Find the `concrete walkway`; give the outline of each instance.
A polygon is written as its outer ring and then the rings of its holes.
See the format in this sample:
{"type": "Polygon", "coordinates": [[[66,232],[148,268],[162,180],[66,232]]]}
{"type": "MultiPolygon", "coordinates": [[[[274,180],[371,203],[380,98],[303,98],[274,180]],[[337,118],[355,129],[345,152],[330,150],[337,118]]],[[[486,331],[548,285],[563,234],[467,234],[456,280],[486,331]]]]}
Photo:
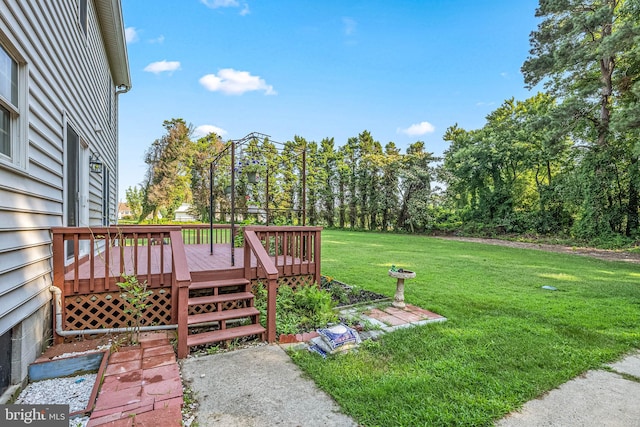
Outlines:
{"type": "MultiPolygon", "coordinates": [[[[341,413],[338,405],[301,372],[279,345],[264,345],[221,354],[189,358],[181,361],[183,380],[191,387],[200,406],[196,413],[199,426],[259,427],[268,426],[303,426],[307,427],[344,426],[354,427],[358,424],[352,419],[341,413]]],[[[535,400],[526,403],[522,410],[511,414],[496,423],[498,427],[580,427],[586,426],[611,427],[640,427],[640,350],[605,369],[590,371],[535,400]]]]}
{"type": "Polygon", "coordinates": [[[607,427],[640,427],[640,351],[636,351],[619,361],[608,366],[608,370],[592,370],[564,384],[540,398],[526,403],[521,411],[514,412],[495,424],[499,427],[540,427],[559,426],[566,427],[590,426],[607,427]]]}
{"type": "Polygon", "coordinates": [[[180,362],[183,380],[191,387],[199,404],[196,414],[198,425],[202,427],[214,426],[237,427],[297,426],[312,427],[354,427],[358,425],[348,416],[341,413],[338,405],[325,393],[319,389],[311,379],[304,377],[302,372],[290,359],[283,349],[277,345],[263,345],[219,354],[187,358],[180,362]]]}

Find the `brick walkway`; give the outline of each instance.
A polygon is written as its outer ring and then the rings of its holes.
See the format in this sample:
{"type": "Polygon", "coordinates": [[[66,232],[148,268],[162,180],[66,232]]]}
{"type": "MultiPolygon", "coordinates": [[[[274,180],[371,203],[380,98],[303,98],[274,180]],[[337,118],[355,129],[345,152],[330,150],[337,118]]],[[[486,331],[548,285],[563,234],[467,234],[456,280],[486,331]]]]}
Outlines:
{"type": "Polygon", "coordinates": [[[166,333],[147,333],[141,334],[139,347],[124,347],[110,355],[105,373],[104,380],[88,425],[89,427],[106,425],[119,427],[132,426],[176,427],[181,425],[182,418],[183,392],[179,369],[173,348],[166,333]]]}
{"type": "Polygon", "coordinates": [[[376,308],[364,311],[363,316],[370,319],[374,319],[382,323],[388,328],[400,327],[426,323],[446,321],[446,318],[440,315],[413,305],[408,304],[403,308],[398,308],[391,306],[382,309],[376,308]]]}

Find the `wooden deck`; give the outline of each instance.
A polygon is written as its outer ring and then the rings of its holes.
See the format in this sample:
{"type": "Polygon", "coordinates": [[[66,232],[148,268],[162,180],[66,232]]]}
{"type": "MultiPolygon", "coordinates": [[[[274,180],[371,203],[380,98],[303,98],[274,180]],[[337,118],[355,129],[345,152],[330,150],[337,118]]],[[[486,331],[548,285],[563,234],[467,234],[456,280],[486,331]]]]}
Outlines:
{"type": "MultiPolygon", "coordinates": [[[[188,333],[190,288],[199,289],[204,284],[214,289],[225,283],[241,283],[249,285],[262,281],[268,290],[266,339],[271,342],[275,340],[275,307],[276,291],[279,285],[296,286],[307,283],[320,283],[320,227],[269,227],[253,226],[244,228],[244,247],[235,249],[232,257],[230,232],[221,224],[212,231],[205,225],[190,226],[132,226],[92,228],[53,228],[53,285],[61,290],[61,327],[65,330],[99,329],[108,326],[116,328],[129,320],[123,314],[124,298],[117,284],[123,274],[134,275],[152,291],[151,304],[144,312],[147,323],[157,325],[178,324],[178,336],[179,358],[188,354],[188,333]],[[210,248],[213,240],[213,255],[210,248]]],[[[243,292],[252,291],[250,286],[243,292]]]]}

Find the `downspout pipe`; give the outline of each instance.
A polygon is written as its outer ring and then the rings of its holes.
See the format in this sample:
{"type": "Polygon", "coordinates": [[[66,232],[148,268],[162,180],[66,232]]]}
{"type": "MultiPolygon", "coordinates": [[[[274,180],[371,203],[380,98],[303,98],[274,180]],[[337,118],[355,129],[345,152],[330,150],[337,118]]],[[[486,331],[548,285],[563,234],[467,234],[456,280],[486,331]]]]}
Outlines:
{"type": "Polygon", "coordinates": [[[118,95],[126,93],[131,89],[131,86],[123,85],[121,85],[116,88],[115,95],[118,95]]]}
{"type": "Polygon", "coordinates": [[[85,330],[62,330],[62,292],[57,286],[50,286],[49,289],[54,295],[54,310],[56,318],[56,334],[64,337],[68,336],[89,335],[100,333],[134,333],[137,331],[142,332],[177,329],[178,325],[166,325],[146,326],[142,326],[138,328],[133,327],[119,328],[105,328],[85,330]]]}

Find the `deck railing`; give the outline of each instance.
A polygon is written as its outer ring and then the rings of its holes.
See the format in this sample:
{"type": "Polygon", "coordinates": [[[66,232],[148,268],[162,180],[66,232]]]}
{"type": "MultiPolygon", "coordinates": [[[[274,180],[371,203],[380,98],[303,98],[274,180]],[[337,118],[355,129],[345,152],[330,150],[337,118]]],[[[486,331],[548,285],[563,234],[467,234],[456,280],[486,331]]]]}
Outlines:
{"type": "Polygon", "coordinates": [[[231,228],[230,224],[215,224],[212,226],[208,224],[181,224],[183,242],[186,244],[208,244],[213,242],[215,244],[228,244],[231,240],[231,228]]]}
{"type": "Polygon", "coordinates": [[[284,276],[297,275],[313,275],[315,283],[320,284],[321,260],[321,233],[322,227],[306,226],[302,227],[290,226],[246,226],[244,232],[250,231],[254,232],[269,255],[274,261],[276,267],[284,276]]]}
{"type": "Polygon", "coordinates": [[[64,290],[75,293],[82,292],[92,292],[118,290],[116,283],[123,274],[138,276],[139,280],[146,280],[150,287],[159,287],[165,285],[170,270],[166,265],[173,262],[170,233],[174,231],[180,232],[180,227],[170,226],[120,226],[116,227],[52,227],[53,243],[53,257],[54,285],[64,290]],[[74,271],[72,289],[65,289],[65,275],[70,270],[74,271]],[[88,265],[89,272],[86,278],[81,278],[80,268],[88,265]]]}

